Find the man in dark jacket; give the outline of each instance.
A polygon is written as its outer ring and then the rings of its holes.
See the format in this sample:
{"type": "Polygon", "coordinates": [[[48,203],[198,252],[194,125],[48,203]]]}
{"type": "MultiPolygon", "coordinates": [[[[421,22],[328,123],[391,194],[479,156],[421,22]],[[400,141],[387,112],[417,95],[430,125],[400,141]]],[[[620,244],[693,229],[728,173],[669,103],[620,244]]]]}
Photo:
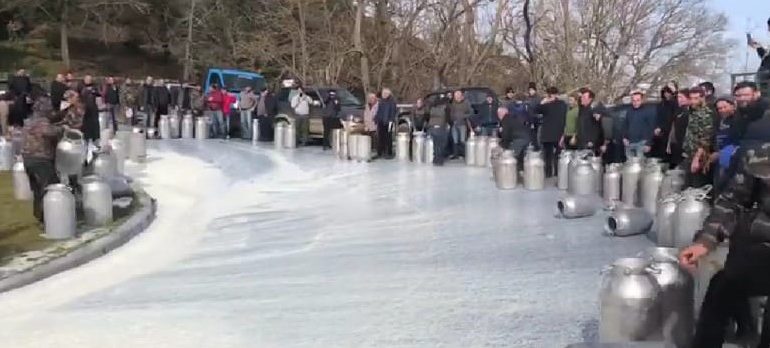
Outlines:
{"type": "Polygon", "coordinates": [[[273,141],[273,121],[278,112],[278,104],[274,95],[264,86],[261,91],[256,110],[257,120],[259,127],[259,141],[273,141]]]}
{"type": "Polygon", "coordinates": [[[623,136],[623,142],[625,149],[625,154],[627,158],[634,156],[642,157],[650,151],[653,140],[654,132],[656,125],[656,116],[654,108],[644,105],[644,94],[641,92],[634,92],[631,96],[631,106],[626,113],[625,121],[622,128],[623,136]]]}
{"type": "Polygon", "coordinates": [[[511,108],[502,107],[498,109],[497,115],[500,120],[501,132],[501,147],[505,149],[511,150],[515,153],[517,158],[518,170],[523,170],[523,158],[527,147],[531,142],[531,128],[529,124],[530,118],[529,111],[522,99],[518,103],[511,108]],[[512,114],[508,111],[511,109],[515,110],[512,114]]]}
{"type": "MultiPolygon", "coordinates": [[[[729,320],[750,296],[766,296],[770,291],[770,274],[766,271],[770,263],[770,195],[770,144],[767,135],[765,142],[760,145],[756,144],[742,149],[735,159],[737,170],[730,180],[725,190],[721,192],[715,202],[715,206],[703,224],[703,229],[695,235],[694,244],[681,252],[679,258],[682,265],[690,269],[695,268],[700,260],[724,241],[729,239],[729,252],[723,269],[712,278],[701,307],[692,347],[705,348],[721,348],[724,342],[725,330],[729,320]]],[[[758,347],[767,347],[767,337],[763,333],[763,342],[758,347]]]]}
{"type": "Polygon", "coordinates": [[[323,150],[331,149],[332,139],[332,130],[341,128],[342,126],[339,118],[339,114],[341,110],[341,105],[335,90],[330,90],[327,98],[325,102],[325,107],[322,120],[323,124],[323,150]]]}
{"type": "Polygon", "coordinates": [[[449,113],[447,107],[450,98],[442,94],[436,97],[432,104],[428,105],[429,109],[429,116],[427,129],[433,141],[434,151],[433,164],[436,166],[443,166],[446,156],[446,149],[449,136],[448,132],[449,118],[449,113]]]}
{"type": "Polygon", "coordinates": [[[156,85],[154,89],[154,104],[157,110],[156,115],[156,125],[160,115],[168,115],[172,100],[171,95],[169,90],[165,85],[163,80],[160,79],[156,81],[156,85]]]}
{"type": "Polygon", "coordinates": [[[594,102],[595,96],[594,92],[589,89],[581,89],[580,105],[578,115],[578,127],[577,132],[578,144],[580,148],[593,150],[597,155],[603,143],[603,137],[602,133],[601,122],[604,107],[594,102]]]}
{"type": "Polygon", "coordinates": [[[498,123],[497,110],[499,106],[498,103],[493,96],[489,95],[486,98],[485,103],[479,106],[478,115],[474,121],[475,134],[479,135],[492,136],[495,131],[498,127],[498,123]]]}
{"type": "Polygon", "coordinates": [[[31,120],[23,129],[23,138],[22,153],[25,169],[33,195],[33,213],[38,222],[43,223],[43,206],[42,202],[46,187],[59,182],[54,162],[55,149],[63,128],[52,125],[58,113],[54,112],[50,100],[46,98],[39,98],[33,105],[33,116],[31,120]]]}
{"type": "MultiPolygon", "coordinates": [[[[749,39],[749,46],[755,49],[761,61],[760,65],[757,72],[756,80],[759,85],[760,89],[765,93],[770,93],[770,88],[767,87],[770,85],[770,50],[763,47],[757,42],[750,38],[749,39]]],[[[767,23],[768,25],[768,31],[770,31],[770,18],[767,23]]]]}
{"type": "Polygon", "coordinates": [[[666,151],[667,139],[677,113],[678,106],[677,102],[676,93],[670,87],[666,86],[661,89],[660,97],[661,99],[657,106],[656,115],[656,128],[654,131],[653,146],[652,144],[651,155],[662,159],[667,159],[666,151]]]}
{"type": "Polygon", "coordinates": [[[109,113],[110,113],[113,130],[115,133],[117,130],[117,121],[116,114],[120,108],[120,89],[112,76],[106,78],[101,95],[103,96],[105,104],[109,113]]]}
{"type": "Polygon", "coordinates": [[[8,93],[15,99],[10,110],[9,121],[10,125],[21,127],[23,126],[24,119],[26,119],[30,110],[30,106],[32,87],[31,81],[27,75],[26,70],[20,68],[14,76],[9,79],[8,93]]]}
{"type": "Polygon", "coordinates": [[[375,122],[377,125],[377,132],[378,144],[377,149],[378,157],[381,157],[385,159],[393,159],[392,144],[392,135],[390,130],[396,120],[397,112],[398,114],[397,106],[390,89],[386,88],[382,90],[382,95],[377,112],[375,116],[375,122]]]}
{"type": "Polygon", "coordinates": [[[473,109],[470,103],[465,98],[464,93],[460,90],[458,90],[453,93],[452,101],[447,106],[448,111],[451,124],[450,129],[450,134],[452,141],[452,154],[451,159],[454,159],[464,155],[466,137],[469,123],[469,119],[473,116],[473,109]]]}
{"type": "Polygon", "coordinates": [[[547,97],[542,100],[535,108],[535,114],[542,114],[542,123],[540,131],[540,139],[545,156],[545,173],[546,177],[551,177],[557,174],[556,172],[558,165],[558,153],[559,149],[558,145],[564,131],[568,107],[566,103],[558,98],[559,90],[555,87],[549,87],[547,90],[547,97]]]}
{"type": "Polygon", "coordinates": [[[154,101],[155,88],[152,76],[148,76],[144,82],[141,87],[140,96],[139,100],[140,110],[144,112],[146,119],[145,118],[146,127],[151,128],[156,127],[156,122],[155,115],[156,113],[154,101]]]}
{"type": "Polygon", "coordinates": [[[530,139],[532,144],[536,149],[540,149],[541,141],[539,138],[540,129],[543,115],[537,112],[536,111],[536,106],[541,104],[542,99],[538,92],[536,82],[529,82],[527,93],[527,97],[525,102],[530,116],[529,122],[531,131],[530,139]]]}
{"type": "Polygon", "coordinates": [[[61,101],[63,100],[63,96],[66,90],[68,89],[65,83],[65,79],[63,74],[57,74],[54,81],[51,83],[50,90],[52,106],[55,112],[58,112],[60,109],[61,101]]]}
{"type": "Polygon", "coordinates": [[[85,139],[93,143],[89,146],[95,146],[100,137],[99,112],[96,100],[101,94],[95,84],[91,75],[84,75],[83,82],[80,92],[80,98],[85,107],[85,111],[83,119],[82,131],[85,139]]]}

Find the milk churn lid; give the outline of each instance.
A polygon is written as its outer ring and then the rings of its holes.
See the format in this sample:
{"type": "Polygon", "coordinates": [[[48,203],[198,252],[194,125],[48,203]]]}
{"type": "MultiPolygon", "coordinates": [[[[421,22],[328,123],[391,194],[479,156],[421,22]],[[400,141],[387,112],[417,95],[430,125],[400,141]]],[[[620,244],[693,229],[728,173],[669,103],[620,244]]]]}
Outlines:
{"type": "Polygon", "coordinates": [[[53,184],[49,185],[44,189],[47,191],[51,190],[56,191],[67,191],[71,192],[71,188],[68,186],[60,183],[58,184],[53,184]]]}

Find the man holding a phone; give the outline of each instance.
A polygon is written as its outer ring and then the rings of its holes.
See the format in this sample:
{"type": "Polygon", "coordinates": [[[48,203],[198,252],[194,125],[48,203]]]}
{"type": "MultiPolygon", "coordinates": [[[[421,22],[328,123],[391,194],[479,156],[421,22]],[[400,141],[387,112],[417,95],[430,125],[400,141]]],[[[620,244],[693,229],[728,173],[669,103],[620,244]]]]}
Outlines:
{"type": "MultiPolygon", "coordinates": [[[[750,47],[756,50],[757,53],[761,60],[760,66],[757,73],[756,80],[760,87],[760,90],[764,91],[768,91],[768,83],[770,83],[770,50],[763,47],[756,41],[752,37],[750,33],[747,33],[747,42],[750,47]]],[[[768,31],[770,31],[770,20],[769,18],[767,23],[768,27],[768,31]]]]}

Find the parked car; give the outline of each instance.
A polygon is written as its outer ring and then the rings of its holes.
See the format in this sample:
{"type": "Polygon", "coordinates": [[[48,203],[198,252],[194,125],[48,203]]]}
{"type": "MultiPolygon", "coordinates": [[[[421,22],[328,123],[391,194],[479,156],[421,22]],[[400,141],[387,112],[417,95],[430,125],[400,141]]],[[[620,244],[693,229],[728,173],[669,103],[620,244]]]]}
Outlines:
{"type": "MultiPolygon", "coordinates": [[[[363,130],[363,118],[364,104],[347,89],[339,86],[303,86],[305,93],[313,100],[310,108],[309,131],[311,138],[323,138],[323,128],[322,119],[325,106],[325,101],[328,97],[330,91],[335,91],[340,102],[341,106],[341,113],[340,117],[344,120],[353,119],[353,129],[358,130],[363,130]]],[[[292,88],[288,87],[282,87],[277,93],[279,113],[276,117],[276,122],[283,122],[292,123],[295,116],[289,100],[291,94],[292,88]]]]}

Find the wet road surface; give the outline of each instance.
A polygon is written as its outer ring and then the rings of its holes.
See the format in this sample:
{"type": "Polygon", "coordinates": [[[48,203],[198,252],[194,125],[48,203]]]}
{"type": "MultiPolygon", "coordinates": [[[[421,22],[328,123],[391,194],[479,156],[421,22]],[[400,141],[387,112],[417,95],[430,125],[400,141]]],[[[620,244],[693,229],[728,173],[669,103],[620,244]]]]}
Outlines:
{"type": "Polygon", "coordinates": [[[83,267],[0,296],[0,340],[7,347],[322,347],[563,347],[570,343],[595,340],[598,314],[597,298],[601,267],[618,257],[633,255],[650,244],[642,237],[615,239],[602,236],[603,213],[589,219],[565,220],[554,217],[558,191],[498,191],[492,182],[490,169],[449,165],[443,168],[384,160],[366,164],[339,161],[317,148],[275,151],[268,143],[255,148],[239,141],[175,141],[151,142],[150,162],[131,169],[159,201],[158,219],[150,230],[116,251],[83,267]]]}

